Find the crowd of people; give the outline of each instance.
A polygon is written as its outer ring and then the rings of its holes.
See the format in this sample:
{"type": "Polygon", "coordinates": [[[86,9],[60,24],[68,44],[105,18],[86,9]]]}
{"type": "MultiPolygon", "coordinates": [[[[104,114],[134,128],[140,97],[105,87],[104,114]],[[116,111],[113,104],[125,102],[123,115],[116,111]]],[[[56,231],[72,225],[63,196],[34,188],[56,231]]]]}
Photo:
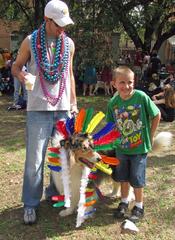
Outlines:
{"type": "MultiPolygon", "coordinates": [[[[119,57],[118,65],[127,65],[131,66],[135,74],[135,84],[137,89],[140,89],[147,93],[151,98],[155,99],[154,95],[159,98],[161,98],[162,94],[168,86],[168,91],[171,91],[171,97],[169,93],[165,98],[173,98],[169,101],[173,101],[175,89],[175,67],[170,62],[166,65],[161,63],[160,59],[156,52],[154,52],[150,55],[146,52],[142,53],[141,49],[137,49],[134,55],[127,54],[123,57],[123,61],[119,57]]],[[[6,49],[0,49],[0,96],[4,93],[13,94],[13,104],[7,108],[10,110],[15,110],[26,109],[27,103],[27,92],[24,84],[11,74],[11,67],[14,61],[15,57],[6,49]]],[[[113,95],[115,91],[112,85],[112,74],[113,64],[112,60],[107,59],[103,67],[99,70],[96,69],[90,60],[87,63],[85,70],[81,74],[81,80],[83,92],[83,96],[93,96],[99,93],[95,90],[97,86],[97,82],[103,82],[103,90],[106,95],[113,95]]],[[[162,120],[169,121],[173,121],[175,117],[174,116],[174,104],[167,105],[167,101],[161,104],[156,102],[162,113],[162,120]],[[171,117],[164,117],[169,115],[171,117]]],[[[78,86],[78,79],[75,79],[77,88],[78,86]]],[[[27,70],[26,66],[23,67],[24,71],[28,71],[27,70]]]]}
{"type": "MultiPolygon", "coordinates": [[[[9,109],[7,110],[15,110],[26,109],[27,99],[27,92],[25,88],[24,84],[20,83],[17,78],[13,76],[11,71],[12,65],[15,59],[15,55],[17,54],[12,54],[7,48],[3,49],[1,47],[0,52],[0,95],[5,94],[12,95],[13,93],[13,104],[7,108],[9,109]]],[[[24,65],[24,67],[26,71],[26,67],[24,65]]]]}
{"type": "Polygon", "coordinates": [[[13,92],[13,78],[11,74],[11,73],[12,56],[8,49],[2,49],[1,47],[0,52],[0,94],[1,96],[3,92],[5,93],[9,93],[13,92]]]}
{"type": "MultiPolygon", "coordinates": [[[[142,90],[155,100],[154,95],[161,98],[162,94],[157,96],[158,93],[163,92],[171,92],[171,94],[166,94],[166,101],[161,104],[156,102],[162,113],[162,120],[167,121],[173,121],[175,118],[175,109],[174,105],[175,91],[175,68],[172,63],[162,64],[160,59],[156,51],[153,51],[152,54],[148,54],[148,52],[143,52],[139,47],[132,56],[128,53],[122,57],[120,55],[117,65],[120,66],[129,66],[134,71],[135,75],[135,85],[136,89],[142,90]],[[171,105],[166,103],[171,102],[171,105]]],[[[90,95],[88,96],[93,96],[97,93],[96,89],[100,83],[98,82],[103,82],[104,90],[105,95],[110,95],[112,96],[115,92],[112,85],[112,77],[113,67],[114,63],[107,61],[102,68],[97,70],[92,64],[87,66],[84,72],[81,77],[83,84],[83,96],[90,95]],[[109,94],[106,94],[106,88],[111,89],[109,94]],[[89,91],[87,90],[89,86],[89,91]]]]}

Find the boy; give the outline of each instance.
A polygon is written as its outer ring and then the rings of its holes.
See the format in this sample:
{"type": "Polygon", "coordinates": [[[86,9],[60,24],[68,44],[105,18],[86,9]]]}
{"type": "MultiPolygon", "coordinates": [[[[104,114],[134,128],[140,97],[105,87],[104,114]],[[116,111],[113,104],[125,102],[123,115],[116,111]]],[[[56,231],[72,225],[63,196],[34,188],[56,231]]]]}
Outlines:
{"type": "Polygon", "coordinates": [[[147,154],[151,149],[155,132],[158,126],[160,119],[160,111],[150,98],[144,92],[134,89],[134,72],[126,66],[120,66],[114,70],[112,80],[114,88],[116,88],[117,92],[108,104],[107,113],[106,117],[108,122],[111,121],[116,123],[116,128],[121,132],[121,143],[116,150],[116,157],[120,160],[120,164],[115,168],[113,175],[114,180],[121,183],[121,201],[117,209],[115,209],[114,216],[115,218],[120,219],[124,218],[129,204],[128,198],[129,184],[134,188],[135,200],[135,205],[131,212],[130,220],[134,222],[138,221],[144,215],[143,196],[143,188],[145,184],[145,174],[147,158],[147,154]]]}

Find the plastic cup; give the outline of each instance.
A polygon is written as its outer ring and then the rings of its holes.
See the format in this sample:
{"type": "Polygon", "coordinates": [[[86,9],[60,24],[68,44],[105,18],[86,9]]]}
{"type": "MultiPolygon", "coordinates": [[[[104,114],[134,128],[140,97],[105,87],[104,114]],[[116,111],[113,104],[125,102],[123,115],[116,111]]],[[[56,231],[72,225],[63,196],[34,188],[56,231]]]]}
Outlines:
{"type": "Polygon", "coordinates": [[[32,91],[33,90],[36,78],[37,77],[31,74],[27,74],[25,77],[25,86],[26,90],[32,91]]]}

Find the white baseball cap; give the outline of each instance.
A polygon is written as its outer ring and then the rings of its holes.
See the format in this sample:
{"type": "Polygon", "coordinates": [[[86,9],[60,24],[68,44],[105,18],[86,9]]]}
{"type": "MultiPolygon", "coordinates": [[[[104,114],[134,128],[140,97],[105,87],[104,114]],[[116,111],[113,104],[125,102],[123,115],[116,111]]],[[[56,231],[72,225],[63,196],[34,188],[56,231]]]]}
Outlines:
{"type": "Polygon", "coordinates": [[[45,17],[52,19],[53,21],[61,27],[63,27],[70,24],[74,24],[74,23],[70,17],[69,14],[69,10],[67,4],[59,0],[50,0],[45,7],[44,13],[45,17]]]}

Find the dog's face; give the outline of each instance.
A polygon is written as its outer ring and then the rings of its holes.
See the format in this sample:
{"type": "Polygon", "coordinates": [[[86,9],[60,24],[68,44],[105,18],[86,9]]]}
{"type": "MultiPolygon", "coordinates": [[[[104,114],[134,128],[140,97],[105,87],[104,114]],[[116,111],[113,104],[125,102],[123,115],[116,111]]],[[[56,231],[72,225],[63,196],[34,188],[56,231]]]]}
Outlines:
{"type": "Polygon", "coordinates": [[[71,167],[75,162],[80,163],[84,163],[88,165],[89,163],[89,167],[93,167],[93,163],[99,161],[100,157],[101,158],[99,154],[93,150],[92,145],[92,141],[91,137],[87,134],[78,133],[74,133],[72,136],[67,139],[66,140],[57,133],[52,140],[52,145],[54,142],[54,146],[59,147],[63,147],[67,150],[69,154],[70,163],[71,167]]]}
{"type": "Polygon", "coordinates": [[[69,138],[67,142],[65,142],[65,146],[66,148],[71,150],[74,154],[76,163],[77,162],[82,162],[86,161],[87,165],[88,163],[90,164],[96,162],[100,159],[100,155],[93,150],[92,145],[92,140],[89,135],[85,134],[75,134],[69,138]]]}

